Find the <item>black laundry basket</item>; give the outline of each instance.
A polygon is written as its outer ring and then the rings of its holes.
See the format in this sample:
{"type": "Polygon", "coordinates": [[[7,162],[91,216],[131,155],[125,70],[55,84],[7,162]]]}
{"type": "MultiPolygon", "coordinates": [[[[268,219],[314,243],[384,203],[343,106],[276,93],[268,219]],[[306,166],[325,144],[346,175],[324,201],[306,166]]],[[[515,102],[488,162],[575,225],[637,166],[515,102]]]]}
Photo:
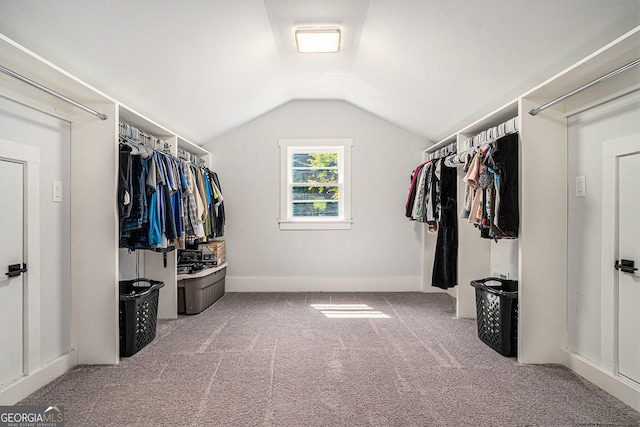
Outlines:
{"type": "Polygon", "coordinates": [[[156,331],[159,289],[164,286],[164,282],[143,278],[119,282],[119,327],[120,357],[132,356],[143,348],[155,338],[156,331]]]}
{"type": "Polygon", "coordinates": [[[516,356],[517,352],[518,306],[518,282],[514,280],[509,280],[490,277],[485,279],[475,280],[470,283],[476,291],[477,324],[478,336],[482,341],[502,355],[509,357],[516,356]]]}

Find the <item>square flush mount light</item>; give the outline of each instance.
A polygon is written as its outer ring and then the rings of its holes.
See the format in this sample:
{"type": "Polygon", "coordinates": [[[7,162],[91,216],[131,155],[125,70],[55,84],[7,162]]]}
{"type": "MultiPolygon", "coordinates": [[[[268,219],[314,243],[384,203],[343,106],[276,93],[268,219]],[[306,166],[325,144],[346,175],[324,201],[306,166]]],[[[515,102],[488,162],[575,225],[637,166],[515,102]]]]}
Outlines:
{"type": "Polygon", "coordinates": [[[341,39],[341,33],[340,29],[336,28],[301,27],[296,29],[295,34],[297,50],[301,53],[335,53],[339,51],[341,39]]]}

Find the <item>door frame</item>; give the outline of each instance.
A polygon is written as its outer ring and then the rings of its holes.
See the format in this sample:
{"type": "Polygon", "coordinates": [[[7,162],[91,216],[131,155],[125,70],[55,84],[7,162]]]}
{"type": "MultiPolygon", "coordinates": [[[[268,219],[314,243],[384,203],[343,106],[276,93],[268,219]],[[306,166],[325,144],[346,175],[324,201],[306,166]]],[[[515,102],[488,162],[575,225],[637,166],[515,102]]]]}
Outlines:
{"type": "Polygon", "coordinates": [[[23,164],[25,193],[23,200],[24,207],[23,262],[27,265],[28,273],[23,276],[23,371],[25,377],[40,367],[40,320],[40,285],[40,185],[39,181],[40,171],[40,149],[26,144],[0,139],[0,159],[23,164]]]}
{"type": "Polygon", "coordinates": [[[619,236],[618,221],[619,217],[618,200],[618,186],[619,157],[634,154],[640,154],[640,134],[635,134],[604,142],[602,146],[602,219],[601,261],[601,345],[602,365],[617,378],[626,383],[634,382],[619,374],[618,353],[619,338],[618,333],[618,322],[619,306],[618,293],[619,289],[618,278],[618,272],[614,267],[615,260],[619,259],[618,252],[619,236]]]}

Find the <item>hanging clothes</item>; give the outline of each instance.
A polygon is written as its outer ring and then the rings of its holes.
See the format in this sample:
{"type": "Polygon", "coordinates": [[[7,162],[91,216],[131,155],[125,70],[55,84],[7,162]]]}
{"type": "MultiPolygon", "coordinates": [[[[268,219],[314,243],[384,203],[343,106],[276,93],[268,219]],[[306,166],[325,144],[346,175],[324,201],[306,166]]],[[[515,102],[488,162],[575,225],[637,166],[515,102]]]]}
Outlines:
{"type": "Polygon", "coordinates": [[[419,177],[417,193],[415,204],[412,213],[412,219],[421,222],[426,222],[427,212],[427,203],[429,203],[429,187],[431,183],[432,166],[433,166],[432,162],[428,162],[422,169],[419,177]]]}
{"type": "Polygon", "coordinates": [[[149,162],[149,170],[148,168],[146,183],[149,196],[149,221],[147,231],[147,236],[146,243],[149,245],[158,245],[162,243],[162,205],[160,201],[160,190],[159,185],[162,179],[157,160],[157,153],[155,151],[149,162]]]}
{"type": "Polygon", "coordinates": [[[415,221],[426,223],[428,232],[437,234],[432,279],[432,286],[446,289],[457,285],[458,216],[465,219],[479,229],[481,237],[496,240],[517,238],[519,225],[518,188],[518,118],[514,117],[500,125],[482,132],[464,142],[465,150],[459,153],[454,148],[456,144],[451,144],[430,154],[430,159],[416,168],[411,175],[411,182],[405,205],[405,216],[415,221]],[[463,180],[465,188],[461,209],[457,212],[457,167],[462,167],[465,174],[463,180]]]}
{"type": "Polygon", "coordinates": [[[438,223],[440,212],[440,208],[441,199],[440,195],[441,177],[441,170],[442,162],[438,160],[431,163],[430,172],[428,176],[428,181],[424,216],[424,220],[429,226],[428,231],[435,232],[437,231],[438,223]]]}
{"type": "Polygon", "coordinates": [[[213,208],[214,216],[214,233],[216,237],[220,237],[224,235],[225,219],[224,197],[218,176],[215,172],[211,172],[210,176],[215,193],[213,208]]]}
{"type": "Polygon", "coordinates": [[[457,176],[456,169],[446,166],[443,159],[438,160],[439,166],[439,204],[437,237],[432,274],[432,286],[445,289],[457,286],[458,234],[457,203],[457,176]]]}
{"type": "Polygon", "coordinates": [[[418,166],[412,173],[411,178],[411,183],[406,204],[405,205],[405,216],[409,218],[413,218],[413,212],[416,202],[416,196],[419,178],[423,168],[427,163],[423,163],[418,166]]]}
{"type": "Polygon", "coordinates": [[[192,216],[190,219],[193,227],[193,231],[192,235],[198,238],[203,238],[205,235],[203,224],[203,219],[204,205],[197,181],[195,167],[188,166],[186,172],[188,177],[187,182],[190,187],[190,191],[195,201],[194,211],[189,212],[192,216]]]}
{"type": "Polygon", "coordinates": [[[147,146],[129,138],[129,135],[136,135],[138,131],[121,125],[120,164],[118,180],[118,209],[120,224],[120,247],[165,251],[184,246],[185,238],[191,241],[220,237],[224,231],[225,216],[222,192],[217,174],[202,166],[198,166],[147,146]]]}
{"type": "Polygon", "coordinates": [[[437,163],[431,160],[417,167],[412,175],[412,182],[405,207],[405,212],[406,216],[416,221],[428,224],[430,230],[438,225],[436,219],[437,211],[437,206],[439,197],[438,193],[439,167],[437,163]]]}
{"type": "Polygon", "coordinates": [[[518,117],[514,118],[467,139],[463,144],[466,148],[462,153],[456,154],[452,164],[462,163],[465,174],[465,193],[463,205],[459,215],[478,228],[482,237],[496,240],[517,238],[519,225],[518,194],[518,117]]]}
{"type": "Polygon", "coordinates": [[[183,174],[182,176],[184,189],[183,194],[183,209],[184,227],[186,235],[196,235],[197,215],[197,211],[195,197],[193,190],[192,180],[189,167],[186,161],[181,162],[183,174]]]}
{"type": "Polygon", "coordinates": [[[148,210],[145,184],[146,168],[146,159],[141,155],[130,155],[132,165],[131,182],[131,210],[127,213],[121,212],[121,238],[123,233],[128,233],[133,230],[140,229],[143,223],[147,221],[148,210]]]}
{"type": "Polygon", "coordinates": [[[519,223],[519,207],[518,202],[519,198],[518,181],[519,170],[518,167],[518,134],[511,134],[497,140],[495,145],[495,149],[491,156],[496,170],[500,177],[500,183],[497,189],[498,191],[499,203],[496,209],[496,224],[500,230],[502,230],[506,236],[513,238],[518,237],[519,223]]]}
{"type": "Polygon", "coordinates": [[[120,227],[119,228],[121,237],[123,225],[125,218],[129,217],[132,209],[132,200],[133,186],[132,177],[133,169],[131,152],[132,154],[132,147],[124,144],[120,144],[119,149],[119,166],[118,189],[118,198],[120,227]]]}
{"type": "Polygon", "coordinates": [[[413,171],[410,188],[405,206],[405,215],[411,219],[426,224],[428,232],[437,233],[437,237],[432,275],[432,286],[446,289],[457,285],[457,254],[458,246],[457,203],[457,174],[455,168],[447,166],[444,158],[430,160],[420,165],[413,171]]]}
{"type": "Polygon", "coordinates": [[[463,179],[465,183],[465,197],[463,207],[460,213],[460,217],[467,218],[469,222],[479,228],[481,237],[496,240],[517,238],[519,225],[518,188],[518,132],[508,134],[477,149],[477,152],[469,163],[467,173],[463,179]]]}

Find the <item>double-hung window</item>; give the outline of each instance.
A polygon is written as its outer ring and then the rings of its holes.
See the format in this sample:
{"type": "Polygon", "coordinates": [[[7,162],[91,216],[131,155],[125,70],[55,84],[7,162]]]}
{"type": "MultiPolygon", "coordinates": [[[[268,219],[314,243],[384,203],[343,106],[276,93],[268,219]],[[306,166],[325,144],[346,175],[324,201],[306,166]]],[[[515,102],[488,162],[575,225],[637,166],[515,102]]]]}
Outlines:
{"type": "Polygon", "coordinates": [[[281,150],[281,196],[280,229],[351,229],[351,148],[354,142],[350,139],[280,139],[279,143],[281,150]]]}

